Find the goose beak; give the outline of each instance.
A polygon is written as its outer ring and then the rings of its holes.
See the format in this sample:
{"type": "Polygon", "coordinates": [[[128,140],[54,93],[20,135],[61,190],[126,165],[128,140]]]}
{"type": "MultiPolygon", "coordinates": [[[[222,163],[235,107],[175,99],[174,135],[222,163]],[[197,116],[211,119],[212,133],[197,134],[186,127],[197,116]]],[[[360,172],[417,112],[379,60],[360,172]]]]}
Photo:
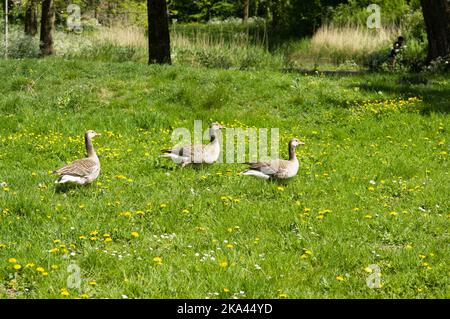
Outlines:
{"type": "Polygon", "coordinates": [[[100,133],[96,133],[96,136],[94,137],[98,137],[103,135],[100,133]]]}
{"type": "Polygon", "coordinates": [[[299,141],[299,145],[306,145],[306,143],[301,141],[299,141]]]}

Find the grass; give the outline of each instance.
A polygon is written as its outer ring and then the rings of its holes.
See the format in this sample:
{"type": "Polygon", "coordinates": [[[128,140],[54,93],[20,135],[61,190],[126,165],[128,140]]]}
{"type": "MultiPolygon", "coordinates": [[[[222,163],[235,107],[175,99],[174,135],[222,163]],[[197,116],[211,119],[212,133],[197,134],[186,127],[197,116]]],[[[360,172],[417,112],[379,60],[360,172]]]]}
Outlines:
{"type": "MultiPolygon", "coordinates": [[[[192,25],[173,25],[171,34],[172,58],[174,64],[197,67],[250,70],[276,70],[297,68],[312,70],[364,70],[372,59],[387,59],[392,43],[401,32],[399,28],[391,27],[378,30],[367,30],[361,27],[336,27],[328,24],[320,28],[312,38],[287,41],[270,49],[266,26],[260,24],[250,24],[248,31],[240,24],[223,23],[192,25]]],[[[55,32],[55,49],[58,56],[71,59],[122,62],[130,61],[142,63],[147,62],[147,40],[144,29],[134,26],[119,26],[103,27],[86,31],[79,35],[62,31],[55,32]]],[[[39,53],[39,44],[38,39],[31,40],[23,36],[21,29],[13,28],[11,37],[10,56],[16,58],[37,57],[39,53]]],[[[408,38],[408,56],[413,55],[418,60],[424,60],[425,47],[408,38]]],[[[3,47],[0,47],[0,54],[3,55],[3,47]]]]}
{"type": "MultiPolygon", "coordinates": [[[[449,77],[432,76],[426,85],[397,84],[397,76],[378,74],[344,77],[305,76],[267,71],[210,70],[181,67],[144,66],[138,63],[110,63],[49,59],[0,60],[0,249],[0,298],[177,298],[449,298],[449,161],[449,77]],[[172,145],[170,134],[177,127],[193,128],[193,119],[222,122],[229,127],[279,127],[282,146],[294,135],[308,144],[297,152],[301,163],[299,175],[285,184],[273,183],[237,175],[246,166],[239,164],[218,164],[207,167],[179,169],[171,162],[158,158],[159,150],[172,145]],[[97,182],[89,186],[59,191],[55,189],[50,171],[84,154],[82,134],[88,128],[104,134],[94,142],[102,164],[102,172],[97,182]],[[380,267],[382,288],[370,289],[366,283],[372,263],[380,267]],[[67,268],[73,263],[80,267],[81,287],[78,291],[66,285],[74,276],[67,268]]],[[[284,158],[288,152],[283,148],[280,153],[284,158]]]]}

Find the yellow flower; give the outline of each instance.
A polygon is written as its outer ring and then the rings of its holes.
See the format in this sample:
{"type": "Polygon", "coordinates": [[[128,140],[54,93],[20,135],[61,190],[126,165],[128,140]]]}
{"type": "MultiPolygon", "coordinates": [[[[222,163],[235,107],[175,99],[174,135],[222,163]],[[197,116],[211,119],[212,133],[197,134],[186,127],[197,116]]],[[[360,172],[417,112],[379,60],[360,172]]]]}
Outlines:
{"type": "Polygon", "coordinates": [[[38,272],[42,273],[46,270],[42,267],[37,267],[36,270],[38,272]]]}
{"type": "Polygon", "coordinates": [[[394,211],[393,211],[389,213],[391,216],[395,216],[399,214],[398,213],[394,211]]]}
{"type": "Polygon", "coordinates": [[[131,233],[131,236],[135,238],[139,237],[139,233],[135,231],[131,233]]]}
{"type": "Polygon", "coordinates": [[[33,263],[27,263],[25,267],[28,268],[32,268],[36,265],[33,263]]]}
{"type": "Polygon", "coordinates": [[[364,267],[364,271],[368,273],[372,273],[373,271],[373,269],[368,267],[366,267],[365,269],[364,267]]]}
{"type": "Polygon", "coordinates": [[[187,214],[189,214],[189,210],[185,209],[184,210],[183,208],[182,213],[187,214]]]}
{"type": "Polygon", "coordinates": [[[277,190],[282,192],[283,190],[284,192],[284,187],[280,186],[279,187],[278,185],[277,190]]]}
{"type": "Polygon", "coordinates": [[[95,280],[91,281],[87,283],[92,286],[96,286],[97,284],[95,280]]]}
{"type": "Polygon", "coordinates": [[[109,237],[108,237],[104,239],[104,242],[112,242],[112,239],[109,237]]]}
{"type": "Polygon", "coordinates": [[[219,263],[219,266],[222,268],[227,268],[228,266],[228,262],[224,261],[223,261],[219,263]]]}
{"type": "Polygon", "coordinates": [[[85,294],[83,294],[79,297],[82,299],[89,299],[89,295],[85,294]]]}
{"type": "Polygon", "coordinates": [[[66,290],[68,289],[62,288],[60,292],[61,296],[66,297],[67,297],[71,294],[66,290]]]}
{"type": "Polygon", "coordinates": [[[97,238],[93,236],[91,237],[90,238],[91,241],[96,241],[97,239],[97,238]]]}
{"type": "Polygon", "coordinates": [[[16,270],[20,270],[22,267],[20,264],[16,264],[12,267],[16,270]]]}
{"type": "Polygon", "coordinates": [[[167,206],[167,204],[163,203],[161,205],[160,203],[160,208],[166,208],[167,206]]]}
{"type": "Polygon", "coordinates": [[[50,268],[55,269],[53,270],[59,269],[59,265],[54,264],[50,266],[52,267],[50,268]]]}
{"type": "Polygon", "coordinates": [[[345,280],[343,276],[336,276],[336,280],[340,281],[344,281],[345,280]]]}
{"type": "Polygon", "coordinates": [[[51,253],[55,253],[59,252],[59,248],[54,248],[50,250],[51,253]]]}
{"type": "Polygon", "coordinates": [[[363,217],[367,219],[371,219],[374,217],[372,215],[368,214],[363,217]]]}
{"type": "Polygon", "coordinates": [[[83,240],[86,239],[86,236],[82,235],[78,237],[80,238],[79,239],[83,240]]]}
{"type": "Polygon", "coordinates": [[[10,263],[17,263],[17,262],[16,258],[9,258],[8,261],[10,263]]]}
{"type": "Polygon", "coordinates": [[[153,262],[154,262],[158,265],[162,265],[162,258],[158,256],[153,258],[153,262]]]}
{"type": "Polygon", "coordinates": [[[43,272],[42,275],[43,276],[45,277],[48,276],[48,272],[43,272]]]}
{"type": "Polygon", "coordinates": [[[280,293],[279,296],[279,298],[283,298],[284,300],[284,298],[288,298],[288,295],[285,293],[280,293]]]}
{"type": "Polygon", "coordinates": [[[228,244],[227,243],[226,248],[233,249],[234,247],[234,245],[232,244],[228,244]]]}
{"type": "Polygon", "coordinates": [[[98,233],[98,231],[96,230],[92,231],[90,233],[91,236],[96,236],[98,233]]]}
{"type": "Polygon", "coordinates": [[[231,291],[227,288],[225,288],[223,290],[225,293],[229,293],[231,291]]]}

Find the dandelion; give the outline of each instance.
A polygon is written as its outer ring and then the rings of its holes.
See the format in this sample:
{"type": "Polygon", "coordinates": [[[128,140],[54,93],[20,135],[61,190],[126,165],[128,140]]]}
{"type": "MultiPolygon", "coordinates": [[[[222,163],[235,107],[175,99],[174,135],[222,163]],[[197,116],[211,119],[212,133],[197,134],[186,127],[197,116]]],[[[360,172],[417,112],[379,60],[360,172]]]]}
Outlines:
{"type": "Polygon", "coordinates": [[[27,268],[32,268],[36,265],[33,263],[28,263],[24,266],[27,268]]]}
{"type": "Polygon", "coordinates": [[[374,217],[372,215],[368,214],[363,217],[366,219],[371,219],[374,217]]]}
{"type": "Polygon", "coordinates": [[[92,231],[90,233],[91,236],[96,236],[98,233],[98,231],[96,230],[92,231]]]}
{"type": "Polygon", "coordinates": [[[336,276],[336,280],[339,281],[344,281],[345,280],[343,276],[336,276]]]}
{"type": "Polygon", "coordinates": [[[84,299],[89,299],[89,295],[85,294],[83,294],[79,296],[81,297],[79,298],[84,299]]]}
{"type": "Polygon", "coordinates": [[[220,268],[227,268],[228,266],[228,262],[224,261],[223,261],[219,263],[220,268]]]}
{"type": "Polygon", "coordinates": [[[223,288],[223,290],[225,293],[229,293],[231,291],[227,288],[223,288]]]}
{"type": "Polygon", "coordinates": [[[189,214],[190,213],[188,209],[183,209],[182,212],[184,214],[189,214]]]}
{"type": "Polygon", "coordinates": [[[367,273],[372,273],[373,271],[373,269],[368,267],[364,268],[364,271],[367,273]]]}
{"type": "Polygon", "coordinates": [[[135,238],[139,237],[139,233],[135,231],[134,230],[131,234],[132,237],[135,238]]]}
{"type": "Polygon", "coordinates": [[[62,288],[60,291],[61,296],[66,297],[68,297],[70,294],[66,288],[62,288]]]}
{"type": "Polygon", "coordinates": [[[104,239],[104,242],[108,243],[106,242],[112,242],[112,239],[109,237],[108,237],[104,239]]]}
{"type": "Polygon", "coordinates": [[[16,264],[12,267],[16,270],[20,270],[22,267],[20,264],[16,264]]]}
{"type": "Polygon", "coordinates": [[[80,240],[85,240],[86,238],[86,236],[82,235],[80,236],[79,237],[80,240]]]}
{"type": "Polygon", "coordinates": [[[284,187],[280,186],[279,187],[278,185],[277,190],[281,192],[284,191],[284,187]]]}
{"type": "Polygon", "coordinates": [[[161,204],[160,205],[161,210],[162,209],[167,207],[167,204],[163,203],[161,204]]]}
{"type": "Polygon", "coordinates": [[[50,266],[52,267],[51,268],[54,270],[55,270],[59,269],[59,265],[54,264],[50,266]]]}
{"type": "Polygon", "coordinates": [[[92,286],[96,286],[97,284],[95,280],[91,280],[93,281],[89,281],[88,284],[92,286]]]}
{"type": "Polygon", "coordinates": [[[10,263],[17,263],[17,259],[15,258],[9,258],[8,261],[10,263]]]}
{"type": "Polygon", "coordinates": [[[234,245],[232,244],[228,244],[227,243],[226,248],[233,249],[234,247],[234,245]]]}
{"type": "Polygon", "coordinates": [[[162,261],[163,261],[161,257],[158,256],[153,258],[153,262],[158,265],[162,265],[162,261]]]}
{"type": "Polygon", "coordinates": [[[42,267],[37,267],[36,270],[37,272],[41,273],[45,272],[45,269],[42,267]]]}

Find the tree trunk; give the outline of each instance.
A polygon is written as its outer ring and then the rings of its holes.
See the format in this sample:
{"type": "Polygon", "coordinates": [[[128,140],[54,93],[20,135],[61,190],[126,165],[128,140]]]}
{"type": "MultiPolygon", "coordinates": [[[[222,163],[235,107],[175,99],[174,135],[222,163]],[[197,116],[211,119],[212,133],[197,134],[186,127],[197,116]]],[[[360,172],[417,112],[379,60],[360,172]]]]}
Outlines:
{"type": "Polygon", "coordinates": [[[167,5],[166,0],[147,0],[148,18],[148,31],[149,53],[149,64],[171,64],[170,42],[170,38],[168,18],[167,5]]]}
{"type": "Polygon", "coordinates": [[[40,45],[41,55],[46,56],[54,54],[53,41],[53,35],[52,35],[54,28],[55,15],[54,6],[53,0],[42,0],[42,9],[41,24],[40,45]]]}
{"type": "Polygon", "coordinates": [[[33,37],[38,33],[37,2],[38,0],[28,0],[26,8],[25,19],[25,34],[33,37]]]}
{"type": "Polygon", "coordinates": [[[428,42],[428,56],[427,60],[430,61],[435,59],[440,56],[444,56],[450,54],[450,5],[448,0],[420,0],[421,4],[427,32],[428,42]]]}
{"type": "Polygon", "coordinates": [[[247,23],[249,16],[249,10],[250,4],[250,0],[244,0],[244,4],[243,21],[245,23],[247,23]]]}

